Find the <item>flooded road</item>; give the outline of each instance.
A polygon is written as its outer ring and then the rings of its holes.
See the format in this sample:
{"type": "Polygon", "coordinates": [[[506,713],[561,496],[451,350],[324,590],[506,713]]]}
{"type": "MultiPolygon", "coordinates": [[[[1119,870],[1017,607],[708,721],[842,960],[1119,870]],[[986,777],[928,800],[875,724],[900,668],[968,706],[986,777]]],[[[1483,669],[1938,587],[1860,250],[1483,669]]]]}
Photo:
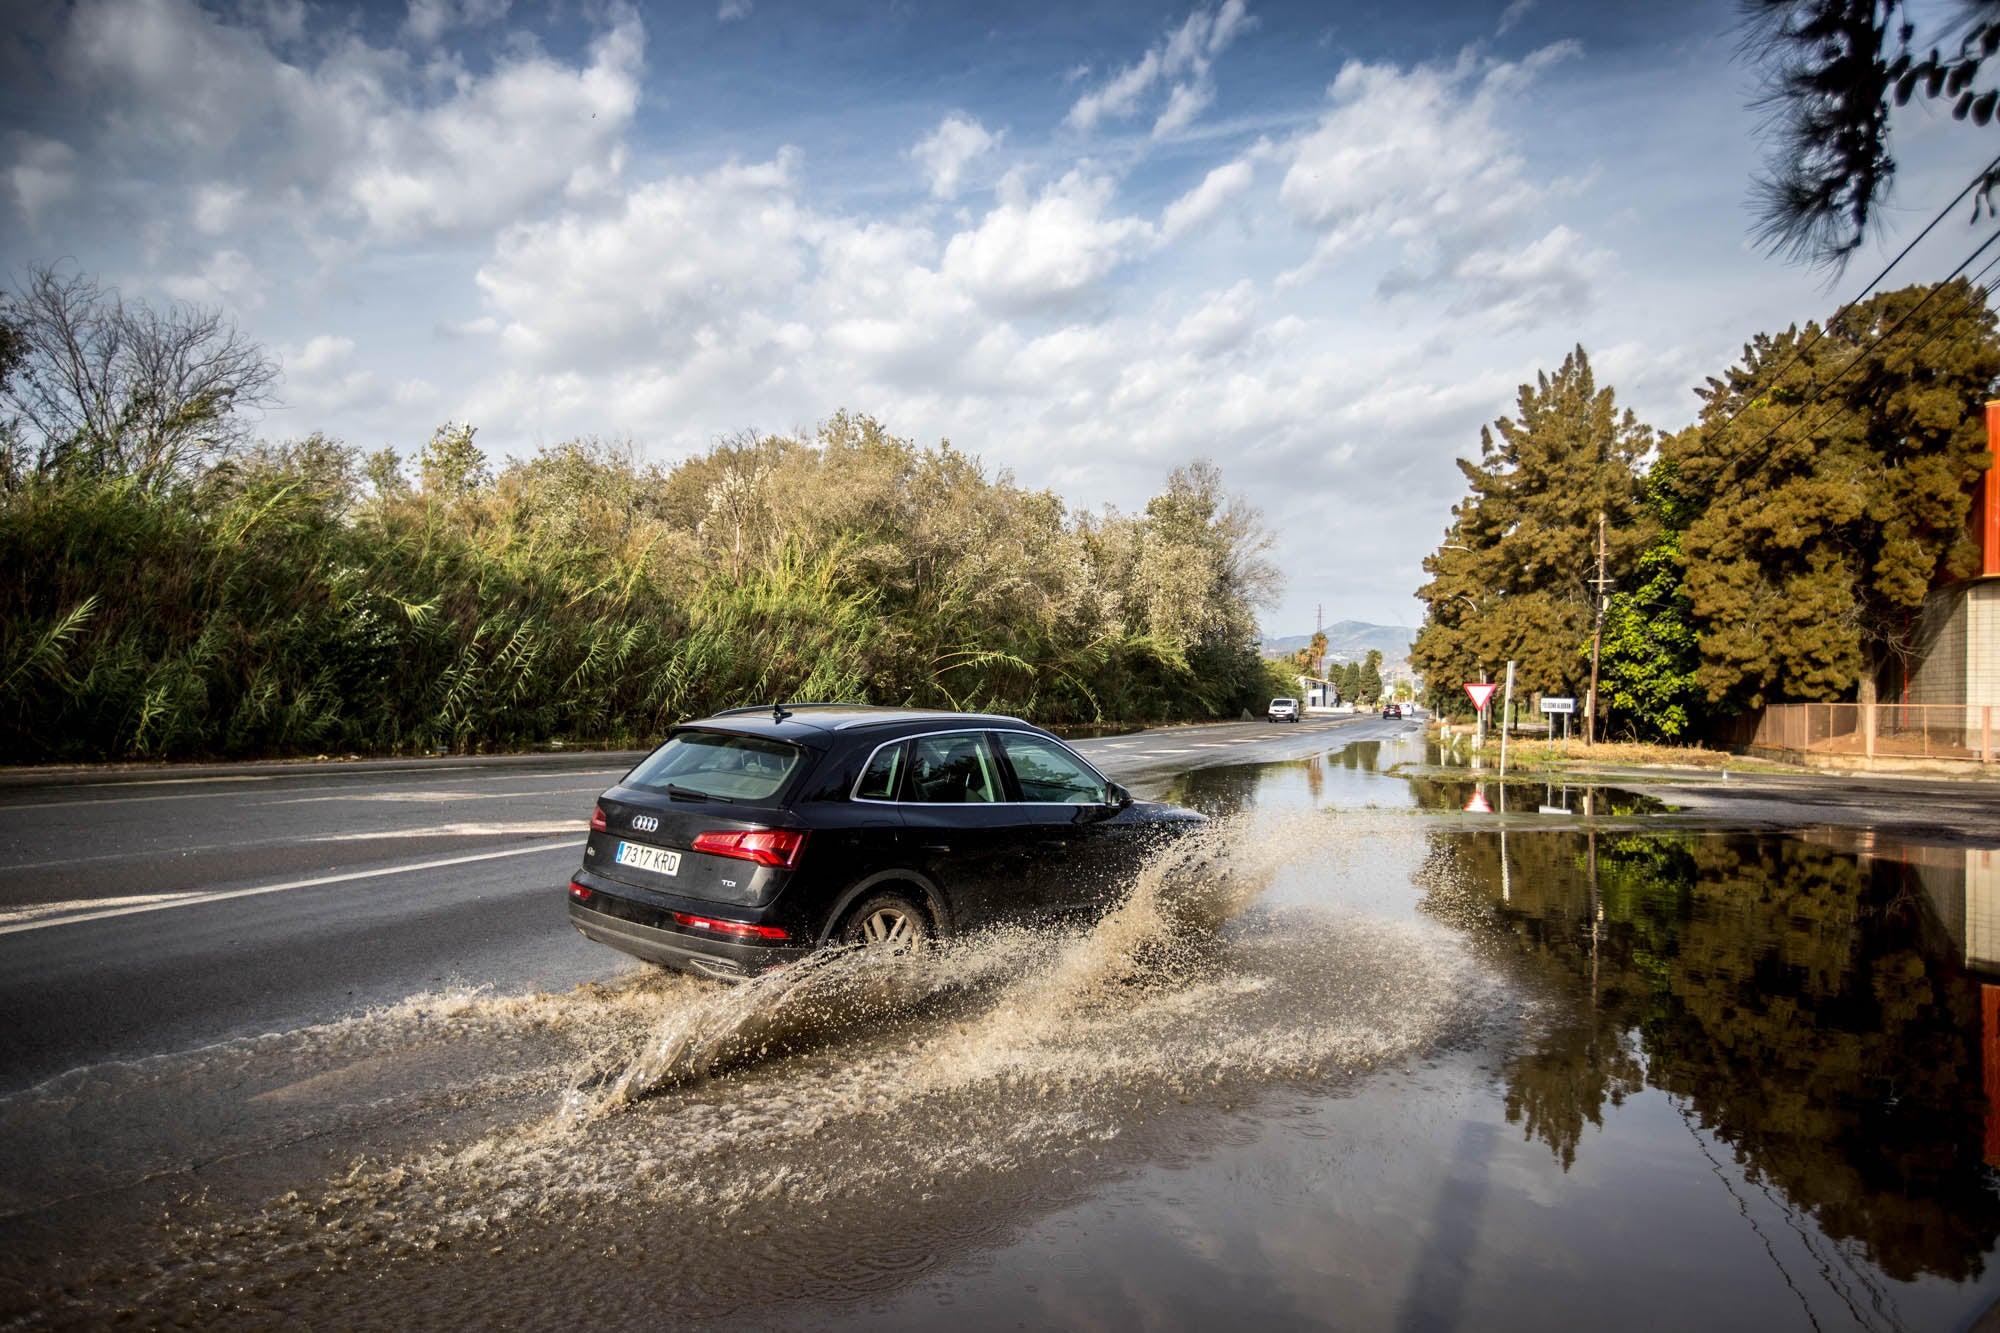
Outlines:
{"type": "Polygon", "coordinates": [[[1684,826],[1666,802],[1510,788],[1526,819],[1465,813],[1470,779],[1434,772],[1412,733],[1299,762],[1199,770],[1166,793],[1219,817],[1210,844],[1144,875],[1122,908],[1093,926],[985,936],[918,958],[832,958],[735,988],[656,973],[529,998],[440,991],[337,1023],[73,1072],[0,1100],[0,1319],[22,1326],[413,1326],[1188,1327],[1248,1323],[1394,1329],[1596,1327],[1970,1329],[2000,1294],[1991,1259],[2000,1224],[1994,923],[1998,853],[1889,843],[1853,831],[1719,835],[1684,826]]]}

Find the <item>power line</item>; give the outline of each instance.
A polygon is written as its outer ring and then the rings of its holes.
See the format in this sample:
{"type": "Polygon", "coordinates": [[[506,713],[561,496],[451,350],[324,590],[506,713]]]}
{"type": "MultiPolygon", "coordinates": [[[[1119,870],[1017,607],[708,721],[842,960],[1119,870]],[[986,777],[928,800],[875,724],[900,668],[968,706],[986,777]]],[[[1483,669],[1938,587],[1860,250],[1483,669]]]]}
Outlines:
{"type": "MultiPolygon", "coordinates": [[[[2000,155],[1996,157],[1951,200],[1928,223],[1881,271],[1852,298],[1840,307],[1806,339],[1795,348],[1791,356],[1766,382],[1774,389],[1784,373],[1799,361],[1836,321],[1858,304],[1897,267],[1964,198],[2000,168],[2000,155]]],[[[1718,442],[1735,423],[1741,413],[1740,407],[1718,430],[1718,442]]]]}
{"type": "MultiPolygon", "coordinates": [[[[1944,335],[1956,331],[1964,322],[1985,311],[1986,307],[1983,302],[1965,310],[1936,329],[1920,343],[1909,350],[1911,355],[1918,353],[1944,335]]],[[[1804,433],[1807,438],[1811,438],[1844,409],[1837,404],[1834,409],[1811,424],[1804,433]]],[[[1999,254],[1985,264],[1969,281],[1975,289],[2000,262],[1999,254]]],[[[1881,378],[1879,371],[1862,384],[1863,389],[1881,378]]]]}
{"type": "MultiPolygon", "coordinates": [[[[1855,354],[1842,369],[1803,402],[1790,414],[1757,439],[1725,461],[1717,471],[1717,481],[1737,462],[1768,440],[1818,402],[1873,351],[1898,331],[1983,252],[2000,240],[2000,231],[1996,231],[1943,279],[1933,285],[1923,298],[1890,327],[1855,354]]],[[[1723,428],[1734,423],[1737,416],[1733,415],[1723,428]]]]}

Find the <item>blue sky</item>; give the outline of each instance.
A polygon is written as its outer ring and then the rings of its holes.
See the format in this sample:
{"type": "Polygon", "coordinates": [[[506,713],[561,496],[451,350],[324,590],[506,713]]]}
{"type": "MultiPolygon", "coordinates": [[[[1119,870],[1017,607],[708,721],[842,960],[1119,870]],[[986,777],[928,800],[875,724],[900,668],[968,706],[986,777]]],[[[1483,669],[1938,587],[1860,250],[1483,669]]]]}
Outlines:
{"type": "MultiPolygon", "coordinates": [[[[321,430],[361,447],[415,450],[444,421],[470,421],[496,458],[583,436],[630,441],[643,457],[669,462],[736,432],[805,429],[844,406],[927,444],[941,438],[1081,507],[1141,505],[1173,466],[1206,456],[1266,514],[1289,585],[1264,622],[1272,635],[1309,631],[1314,614],[1416,625],[1420,559],[1439,541],[1482,424],[1510,410],[1516,387],[1581,343],[1621,400],[1663,430],[1692,420],[1693,386],[1728,363],[1752,334],[1830,312],[1983,163],[1987,140],[1921,109],[1897,121],[1898,189],[1881,231],[1841,284],[1762,255],[1746,239],[1758,119],[1732,4],[1450,3],[985,4],[435,0],[363,8],[287,0],[81,0],[15,7],[0,49],[0,269],[66,261],[138,299],[219,304],[284,362],[283,404],[263,424],[274,439],[321,430]]],[[[1915,254],[1897,282],[1942,277],[1975,243],[1956,218],[1915,254]]]]}

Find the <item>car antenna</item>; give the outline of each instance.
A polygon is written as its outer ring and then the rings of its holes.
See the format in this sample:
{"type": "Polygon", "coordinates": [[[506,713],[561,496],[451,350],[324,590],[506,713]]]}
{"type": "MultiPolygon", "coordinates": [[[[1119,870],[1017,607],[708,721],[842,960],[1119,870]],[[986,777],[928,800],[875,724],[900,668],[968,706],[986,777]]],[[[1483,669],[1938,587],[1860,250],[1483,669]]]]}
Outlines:
{"type": "Polygon", "coordinates": [[[782,702],[775,702],[772,706],[774,723],[781,723],[793,714],[785,708],[782,702]]]}

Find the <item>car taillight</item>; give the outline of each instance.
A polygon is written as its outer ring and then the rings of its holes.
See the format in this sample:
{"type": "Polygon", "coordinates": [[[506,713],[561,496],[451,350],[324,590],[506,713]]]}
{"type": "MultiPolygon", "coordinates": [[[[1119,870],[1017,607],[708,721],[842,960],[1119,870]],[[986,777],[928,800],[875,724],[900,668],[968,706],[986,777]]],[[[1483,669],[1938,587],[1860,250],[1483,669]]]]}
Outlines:
{"type": "Polygon", "coordinates": [[[675,911],[672,915],[675,922],[684,928],[749,939],[780,941],[788,938],[787,931],[778,927],[703,917],[675,911]]]}
{"type": "Polygon", "coordinates": [[[806,832],[797,830],[752,830],[748,831],[712,831],[698,834],[691,845],[694,851],[754,861],[763,865],[789,869],[796,866],[807,837],[806,832]]]}
{"type": "Polygon", "coordinates": [[[608,826],[605,815],[601,806],[594,806],[590,821],[590,828],[595,831],[606,831],[608,826]]]}
{"type": "Polygon", "coordinates": [[[579,901],[588,900],[592,895],[592,890],[572,880],[569,885],[569,893],[571,897],[579,901]]]}

